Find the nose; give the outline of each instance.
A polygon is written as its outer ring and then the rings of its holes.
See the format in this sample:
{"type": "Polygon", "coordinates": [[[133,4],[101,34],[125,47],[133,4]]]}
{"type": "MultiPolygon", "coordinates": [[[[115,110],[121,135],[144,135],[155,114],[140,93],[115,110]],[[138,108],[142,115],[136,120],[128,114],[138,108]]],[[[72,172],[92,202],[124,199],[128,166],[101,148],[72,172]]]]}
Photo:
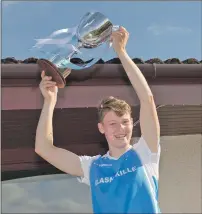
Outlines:
{"type": "Polygon", "coordinates": [[[118,129],[119,131],[123,131],[125,127],[123,124],[119,124],[118,129]]]}

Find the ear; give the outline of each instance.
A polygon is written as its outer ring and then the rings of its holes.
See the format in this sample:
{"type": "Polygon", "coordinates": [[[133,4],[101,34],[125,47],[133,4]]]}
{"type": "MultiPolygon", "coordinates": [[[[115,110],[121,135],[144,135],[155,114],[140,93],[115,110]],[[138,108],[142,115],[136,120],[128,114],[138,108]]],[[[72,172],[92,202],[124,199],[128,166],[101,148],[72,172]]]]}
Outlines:
{"type": "Polygon", "coordinates": [[[102,123],[98,123],[98,128],[101,134],[104,134],[104,129],[102,123]]]}

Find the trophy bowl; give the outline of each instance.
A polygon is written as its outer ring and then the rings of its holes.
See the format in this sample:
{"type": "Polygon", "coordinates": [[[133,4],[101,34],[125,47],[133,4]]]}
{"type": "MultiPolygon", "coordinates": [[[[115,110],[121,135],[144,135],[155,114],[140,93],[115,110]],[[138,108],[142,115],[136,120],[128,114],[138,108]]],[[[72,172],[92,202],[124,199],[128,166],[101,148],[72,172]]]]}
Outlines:
{"type": "MultiPolygon", "coordinates": [[[[44,40],[40,40],[41,46],[48,45],[52,45],[54,48],[57,47],[57,49],[49,52],[49,56],[48,59],[40,58],[37,63],[41,69],[45,71],[46,75],[52,76],[52,80],[56,82],[59,88],[64,88],[66,84],[65,79],[65,71],[67,68],[72,69],[79,70],[87,68],[95,64],[106,52],[111,46],[110,41],[110,37],[113,31],[117,29],[117,26],[113,26],[112,22],[104,15],[99,12],[88,12],[81,19],[79,24],[75,28],[69,29],[65,29],[59,30],[55,32],[48,38],[44,40]],[[57,36],[57,40],[52,38],[57,36]]],[[[46,51],[47,48],[43,48],[45,49],[44,53],[48,53],[46,51]]]]}

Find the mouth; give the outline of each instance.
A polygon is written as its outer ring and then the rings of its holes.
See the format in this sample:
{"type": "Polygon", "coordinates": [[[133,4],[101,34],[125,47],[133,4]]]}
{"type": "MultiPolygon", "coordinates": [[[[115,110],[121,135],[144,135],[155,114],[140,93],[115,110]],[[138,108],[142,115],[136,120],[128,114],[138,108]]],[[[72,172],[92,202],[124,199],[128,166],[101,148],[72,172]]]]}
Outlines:
{"type": "Polygon", "coordinates": [[[125,135],[115,135],[116,140],[117,139],[121,139],[120,140],[125,138],[126,137],[126,133],[125,135]]]}

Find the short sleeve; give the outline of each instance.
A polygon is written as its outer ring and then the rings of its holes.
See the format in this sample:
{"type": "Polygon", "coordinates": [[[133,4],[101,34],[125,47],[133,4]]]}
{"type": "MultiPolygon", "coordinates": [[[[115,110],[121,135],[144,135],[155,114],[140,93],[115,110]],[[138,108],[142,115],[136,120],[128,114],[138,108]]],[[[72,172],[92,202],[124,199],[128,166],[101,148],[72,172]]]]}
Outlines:
{"type": "Polygon", "coordinates": [[[78,181],[82,183],[84,183],[88,185],[90,185],[89,177],[90,169],[91,165],[93,160],[97,159],[100,156],[98,155],[96,156],[79,156],[79,160],[80,158],[81,165],[84,175],[83,177],[77,177],[78,181]]]}
{"type": "Polygon", "coordinates": [[[148,163],[149,162],[153,163],[157,163],[159,162],[161,149],[160,146],[160,141],[158,144],[158,149],[157,153],[152,153],[148,145],[142,135],[139,140],[136,144],[133,145],[133,147],[141,158],[144,163],[148,163]]]}
{"type": "Polygon", "coordinates": [[[161,150],[160,143],[159,141],[158,145],[158,149],[157,153],[152,153],[148,145],[142,135],[139,140],[136,144],[133,145],[133,147],[139,156],[142,162],[146,167],[151,169],[156,176],[157,177],[158,177],[159,171],[159,163],[161,150]]]}

